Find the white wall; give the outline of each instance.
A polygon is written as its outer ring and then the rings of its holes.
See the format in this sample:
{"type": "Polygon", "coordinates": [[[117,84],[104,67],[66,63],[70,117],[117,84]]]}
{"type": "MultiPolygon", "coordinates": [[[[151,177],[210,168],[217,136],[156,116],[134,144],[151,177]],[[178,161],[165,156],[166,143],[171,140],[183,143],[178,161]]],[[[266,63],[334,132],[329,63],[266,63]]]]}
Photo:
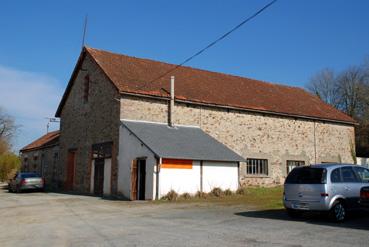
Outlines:
{"type": "Polygon", "coordinates": [[[194,161],[193,164],[192,169],[184,169],[162,168],[160,169],[159,180],[160,184],[159,188],[160,192],[159,193],[160,197],[164,196],[172,189],[178,193],[182,194],[186,192],[191,194],[195,194],[196,192],[200,190],[200,161],[194,161]]]}
{"type": "MultiPolygon", "coordinates": [[[[193,161],[193,165],[192,169],[183,169],[161,168],[159,178],[160,184],[159,188],[161,197],[167,194],[172,189],[180,194],[187,192],[187,193],[194,194],[200,190],[200,161],[193,161]]],[[[219,187],[223,190],[230,189],[234,191],[237,190],[239,184],[238,175],[238,166],[237,162],[225,162],[203,161],[203,192],[210,192],[215,187],[219,187]]]]}
{"type": "Polygon", "coordinates": [[[225,162],[203,161],[203,192],[210,192],[214,187],[218,187],[224,190],[229,189],[233,191],[237,190],[239,182],[238,181],[238,166],[237,162],[225,162]]]}
{"type": "Polygon", "coordinates": [[[121,125],[119,133],[119,144],[118,167],[118,194],[122,195],[128,199],[130,198],[130,191],[131,177],[130,179],[131,171],[131,166],[132,160],[136,159],[139,157],[147,157],[146,162],[146,180],[145,199],[149,200],[151,199],[155,199],[155,192],[156,188],[155,184],[154,171],[156,164],[156,160],[153,153],[125,128],[121,125]]]}
{"type": "Polygon", "coordinates": [[[363,157],[359,157],[355,158],[357,159],[357,164],[363,166],[368,167],[369,169],[369,158],[363,157]]]}
{"type": "Polygon", "coordinates": [[[111,160],[110,158],[108,159],[104,159],[104,173],[103,190],[103,194],[106,195],[110,195],[111,193],[111,160]]]}

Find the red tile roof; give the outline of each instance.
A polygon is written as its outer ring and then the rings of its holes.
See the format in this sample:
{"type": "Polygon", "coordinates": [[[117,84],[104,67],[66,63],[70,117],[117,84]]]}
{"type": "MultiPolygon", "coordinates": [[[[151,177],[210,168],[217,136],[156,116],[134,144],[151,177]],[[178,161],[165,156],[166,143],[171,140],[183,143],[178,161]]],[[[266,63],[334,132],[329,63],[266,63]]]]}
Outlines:
{"type": "MultiPolygon", "coordinates": [[[[356,123],[352,118],[320,100],[319,98],[307,92],[301,88],[269,83],[252,79],[220,73],[207,71],[184,66],[178,69],[157,81],[150,83],[149,82],[176,66],[176,65],[151,60],[132,57],[91,48],[85,48],[84,51],[87,51],[101,68],[106,75],[121,93],[130,93],[163,97],[168,97],[168,95],[162,88],[169,92],[169,83],[171,74],[175,76],[175,91],[176,99],[185,101],[245,109],[246,110],[265,112],[292,116],[326,120],[349,123],[356,123]]],[[[56,114],[59,116],[63,105],[63,99],[56,114]]],[[[63,98],[68,96],[66,92],[63,98]]]]}
{"type": "Polygon", "coordinates": [[[34,150],[43,148],[44,147],[51,145],[56,144],[60,135],[60,131],[52,131],[54,132],[50,132],[41,137],[24,147],[20,150],[22,152],[34,150]]]}

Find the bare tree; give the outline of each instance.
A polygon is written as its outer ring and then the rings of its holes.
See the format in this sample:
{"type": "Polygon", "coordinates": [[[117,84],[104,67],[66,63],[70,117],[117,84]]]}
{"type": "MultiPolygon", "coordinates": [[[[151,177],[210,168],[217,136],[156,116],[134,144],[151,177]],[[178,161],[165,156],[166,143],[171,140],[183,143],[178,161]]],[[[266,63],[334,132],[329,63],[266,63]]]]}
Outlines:
{"type": "Polygon", "coordinates": [[[360,124],[355,127],[356,139],[356,150],[359,155],[369,156],[369,77],[369,57],[359,66],[353,66],[336,75],[331,70],[327,69],[321,71],[314,75],[306,87],[312,93],[316,95],[329,104],[344,112],[355,119],[360,124]]]}
{"type": "Polygon", "coordinates": [[[16,132],[17,128],[17,126],[16,126],[13,118],[7,114],[0,108],[0,151],[4,152],[9,149],[11,140],[14,136],[16,132]]]}
{"type": "Polygon", "coordinates": [[[335,107],[338,107],[339,103],[338,87],[336,78],[335,74],[332,70],[328,69],[323,69],[311,78],[307,86],[307,89],[312,93],[316,95],[325,102],[335,107]]]}
{"type": "MultiPolygon", "coordinates": [[[[365,115],[369,105],[369,64],[366,71],[365,66],[359,66],[351,67],[336,76],[332,70],[326,69],[322,70],[312,77],[306,87],[312,93],[316,95],[325,102],[333,106],[360,121],[365,115]]],[[[369,111],[368,116],[369,118],[369,111]]]]}
{"type": "Polygon", "coordinates": [[[341,73],[337,80],[338,88],[339,106],[342,110],[352,117],[356,118],[362,115],[364,105],[366,104],[365,99],[366,84],[365,81],[365,74],[361,67],[352,67],[341,73]]]}

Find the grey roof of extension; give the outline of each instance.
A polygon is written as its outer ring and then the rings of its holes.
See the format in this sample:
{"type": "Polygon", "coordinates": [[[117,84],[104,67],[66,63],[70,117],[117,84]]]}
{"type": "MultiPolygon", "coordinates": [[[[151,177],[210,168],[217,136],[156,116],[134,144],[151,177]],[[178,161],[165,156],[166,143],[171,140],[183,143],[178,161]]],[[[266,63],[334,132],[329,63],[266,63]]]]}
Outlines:
{"type": "Polygon", "coordinates": [[[172,127],[162,123],[140,122],[127,120],[123,120],[121,123],[155,154],[159,157],[166,158],[185,159],[211,161],[244,161],[246,160],[230,149],[206,133],[198,127],[181,125],[172,127]]]}

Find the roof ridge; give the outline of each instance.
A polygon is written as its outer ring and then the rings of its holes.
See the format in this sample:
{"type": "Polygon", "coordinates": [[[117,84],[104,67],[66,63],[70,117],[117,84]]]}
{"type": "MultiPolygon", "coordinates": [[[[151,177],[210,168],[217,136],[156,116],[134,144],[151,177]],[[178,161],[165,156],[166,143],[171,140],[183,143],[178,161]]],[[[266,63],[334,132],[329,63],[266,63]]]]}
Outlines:
{"type": "MultiPolygon", "coordinates": [[[[268,84],[274,86],[289,87],[287,88],[299,89],[305,91],[302,87],[296,86],[287,85],[279,82],[273,82],[257,79],[252,78],[244,76],[231,74],[230,73],[214,71],[185,65],[184,65],[179,67],[179,68],[183,67],[184,68],[206,72],[208,72],[225,76],[235,77],[243,79],[251,80],[255,82],[268,84]]],[[[165,61],[150,59],[152,58],[145,58],[133,56],[129,55],[101,49],[90,47],[86,47],[86,49],[93,50],[100,52],[102,52],[125,57],[148,61],[156,63],[160,63],[168,65],[175,67],[177,65],[173,63],[169,63],[165,61]]]]}

